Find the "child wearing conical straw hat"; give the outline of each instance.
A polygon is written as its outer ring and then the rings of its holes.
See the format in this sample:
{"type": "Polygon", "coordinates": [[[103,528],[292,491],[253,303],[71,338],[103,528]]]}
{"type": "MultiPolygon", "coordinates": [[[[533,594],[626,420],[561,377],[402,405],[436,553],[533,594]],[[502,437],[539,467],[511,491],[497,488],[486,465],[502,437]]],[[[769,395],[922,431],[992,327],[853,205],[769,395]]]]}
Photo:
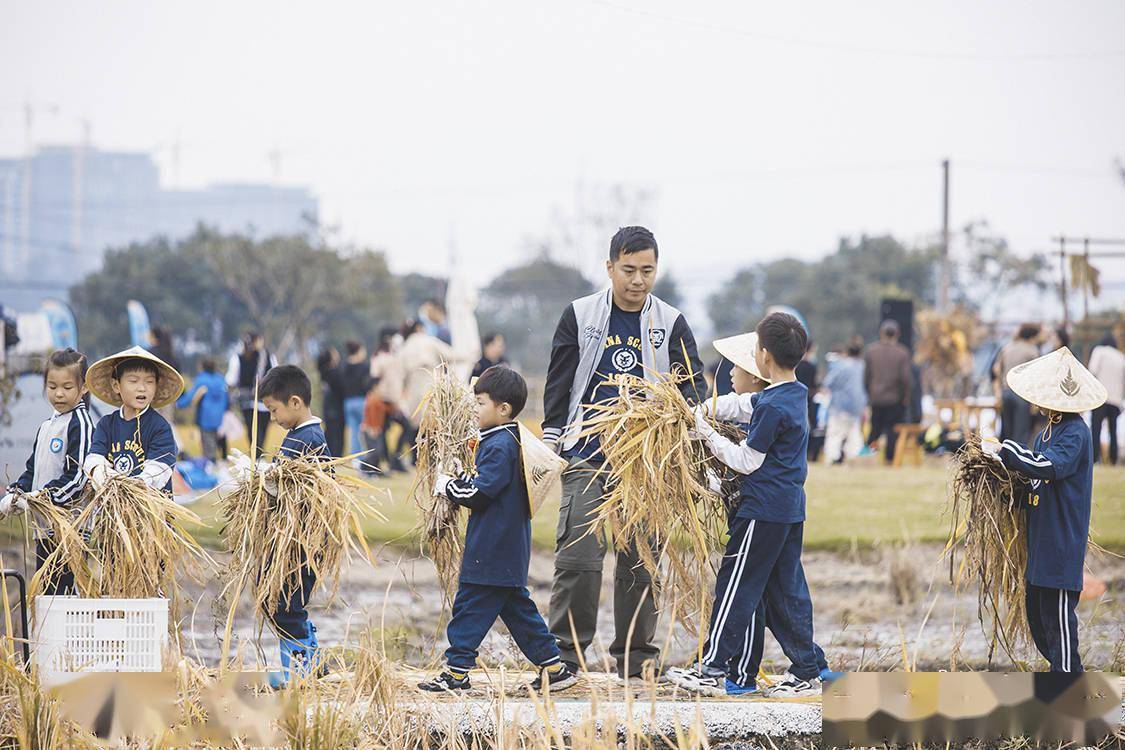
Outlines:
{"type": "Polygon", "coordinates": [[[1043,412],[1049,422],[1029,447],[1012,440],[984,442],[982,446],[987,453],[1031,481],[1025,501],[1027,528],[1026,610],[1033,641],[1054,672],[1083,672],[1079,651],[1077,605],[1082,587],[1092,499],[1093,446],[1090,430],[1080,415],[1105,403],[1107,390],[1074,356],[1068,348],[1064,347],[1011,369],[1006,377],[1008,388],[1043,412]]]}

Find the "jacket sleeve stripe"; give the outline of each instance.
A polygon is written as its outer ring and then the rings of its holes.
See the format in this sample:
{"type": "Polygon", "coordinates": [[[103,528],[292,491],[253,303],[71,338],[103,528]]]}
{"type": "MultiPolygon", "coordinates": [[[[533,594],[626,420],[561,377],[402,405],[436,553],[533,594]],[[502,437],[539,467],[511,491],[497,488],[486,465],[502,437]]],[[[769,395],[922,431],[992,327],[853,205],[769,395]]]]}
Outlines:
{"type": "Polygon", "coordinates": [[[84,409],[78,409],[71,415],[71,421],[68,427],[68,441],[66,461],[66,473],[74,472],[72,478],[58,490],[54,497],[54,503],[59,504],[65,504],[74,499],[85,485],[86,478],[81,469],[84,458],[89,451],[89,443],[92,433],[92,425],[89,416],[84,409]],[[72,440],[70,435],[77,422],[78,441],[72,440]]]}
{"type": "Polygon", "coordinates": [[[1033,452],[1024,448],[1013,441],[1007,439],[1001,446],[1012,451],[1015,457],[1024,464],[1037,467],[1048,467],[1052,466],[1051,460],[1042,454],[1033,452]]]}

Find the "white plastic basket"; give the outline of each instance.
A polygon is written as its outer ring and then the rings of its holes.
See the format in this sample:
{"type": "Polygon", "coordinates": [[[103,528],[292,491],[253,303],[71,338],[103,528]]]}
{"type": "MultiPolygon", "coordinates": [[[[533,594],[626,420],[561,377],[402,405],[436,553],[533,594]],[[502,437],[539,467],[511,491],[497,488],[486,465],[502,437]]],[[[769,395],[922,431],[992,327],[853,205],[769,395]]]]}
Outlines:
{"type": "Polygon", "coordinates": [[[34,658],[44,683],[55,684],[72,679],[85,672],[160,672],[168,637],[169,601],[163,598],[139,599],[89,599],[70,596],[40,596],[35,599],[32,632],[34,658]]]}

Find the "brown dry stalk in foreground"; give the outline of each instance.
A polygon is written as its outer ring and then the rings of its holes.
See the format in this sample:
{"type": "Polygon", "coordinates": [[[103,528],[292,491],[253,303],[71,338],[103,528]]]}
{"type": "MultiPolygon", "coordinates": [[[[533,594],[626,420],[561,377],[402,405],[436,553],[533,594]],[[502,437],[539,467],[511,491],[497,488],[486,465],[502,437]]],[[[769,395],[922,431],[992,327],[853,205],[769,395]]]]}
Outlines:
{"type": "Polygon", "coordinates": [[[334,470],[353,461],[354,456],[331,459],[310,456],[277,459],[267,471],[254,470],[247,481],[241,482],[218,502],[225,548],[230,554],[229,570],[232,575],[225,592],[237,592],[230,604],[232,616],[237,604],[237,593],[249,589],[258,619],[292,595],[299,583],[299,570],[306,565],[317,574],[317,587],[328,590],[328,604],[336,597],[343,562],[355,551],[374,564],[362,526],[366,518],[385,520],[372,499],[375,488],[363,480],[334,470]],[[265,490],[266,478],[277,485],[276,497],[265,490]]]}
{"type": "Polygon", "coordinates": [[[433,486],[439,473],[456,474],[458,465],[464,471],[472,472],[475,461],[475,437],[478,433],[475,399],[471,390],[452,370],[443,366],[434,370],[432,387],[418,408],[421,415],[416,443],[416,478],[411,494],[421,513],[419,524],[423,551],[434,562],[443,593],[444,605],[450,608],[456,591],[463,547],[463,515],[458,506],[447,499],[433,496],[433,486]]]}
{"type": "Polygon", "coordinates": [[[709,616],[713,586],[707,582],[707,571],[714,570],[712,555],[719,550],[726,527],[726,503],[708,488],[706,472],[710,467],[733,488],[726,467],[721,466],[700,441],[690,438],[695,424],[692,410],[678,388],[684,377],[670,376],[651,381],[629,375],[612,377],[605,382],[617,390],[616,400],[587,407],[580,438],[597,435],[605,459],[606,495],[586,533],[603,534],[614,548],[625,551],[634,540],[644,567],[660,585],[664,608],[697,634],[709,616]],[[667,575],[660,576],[661,555],[667,555],[667,575]]]}
{"type": "Polygon", "coordinates": [[[1023,505],[1028,485],[1025,479],[983,452],[980,435],[969,433],[965,444],[956,454],[951,465],[950,498],[951,531],[946,551],[950,559],[950,581],[958,588],[975,578],[978,584],[978,619],[990,639],[989,660],[998,644],[1017,666],[1025,666],[1017,656],[1018,648],[1030,642],[1025,603],[1027,548],[1025,515],[1023,505]]]}
{"type": "Polygon", "coordinates": [[[33,576],[29,586],[29,596],[32,600],[41,593],[46,581],[55,579],[66,567],[74,573],[77,588],[81,591],[91,589],[91,573],[87,560],[88,551],[85,540],[75,525],[76,510],[53,503],[45,493],[21,493],[28,504],[28,515],[31,525],[41,533],[48,534],[55,550],[33,576]]]}

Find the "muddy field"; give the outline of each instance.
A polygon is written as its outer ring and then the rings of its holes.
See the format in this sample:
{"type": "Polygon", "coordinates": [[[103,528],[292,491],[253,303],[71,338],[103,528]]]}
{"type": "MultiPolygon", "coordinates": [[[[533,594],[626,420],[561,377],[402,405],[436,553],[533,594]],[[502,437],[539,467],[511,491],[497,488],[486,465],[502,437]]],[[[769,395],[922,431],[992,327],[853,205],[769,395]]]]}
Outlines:
{"type": "MultiPolygon", "coordinates": [[[[916,670],[988,669],[989,644],[977,619],[975,592],[955,593],[948,581],[948,564],[940,563],[941,547],[934,545],[915,545],[851,553],[807,552],[803,558],[814,602],[816,635],[835,670],[902,670],[905,656],[916,670]]],[[[382,550],[376,569],[353,564],[341,585],[338,600],[327,610],[322,607],[323,592],[319,592],[312,611],[322,645],[333,646],[357,642],[360,629],[371,627],[381,632],[389,657],[414,666],[429,666],[439,659],[445,642],[439,593],[431,563],[400,551],[382,550]]],[[[1105,581],[1109,589],[1099,602],[1083,602],[1079,608],[1083,660],[1088,669],[1121,671],[1125,668],[1125,560],[1105,555],[1090,558],[1091,571],[1105,581]]],[[[209,663],[217,660],[224,613],[213,601],[220,584],[212,580],[205,588],[191,583],[187,589],[197,600],[187,620],[188,649],[209,663]]],[[[482,659],[493,665],[524,666],[522,657],[499,622],[482,647],[482,659]]],[[[236,630],[244,655],[251,657],[258,642],[271,662],[276,660],[276,642],[267,632],[258,639],[248,607],[241,607],[236,620],[236,630]]],[[[551,555],[536,554],[532,561],[529,586],[542,612],[546,612],[553,567],[551,555]]],[[[665,653],[670,666],[689,662],[695,642],[682,628],[662,621],[661,636],[669,639],[665,653]]],[[[612,569],[607,564],[599,636],[606,648],[612,637],[612,569]]],[[[766,672],[783,672],[787,665],[777,645],[766,635],[766,672]]],[[[606,668],[605,649],[596,643],[588,657],[591,671],[606,668]]],[[[999,671],[1012,666],[1007,657],[997,650],[991,666],[999,671]]]]}

